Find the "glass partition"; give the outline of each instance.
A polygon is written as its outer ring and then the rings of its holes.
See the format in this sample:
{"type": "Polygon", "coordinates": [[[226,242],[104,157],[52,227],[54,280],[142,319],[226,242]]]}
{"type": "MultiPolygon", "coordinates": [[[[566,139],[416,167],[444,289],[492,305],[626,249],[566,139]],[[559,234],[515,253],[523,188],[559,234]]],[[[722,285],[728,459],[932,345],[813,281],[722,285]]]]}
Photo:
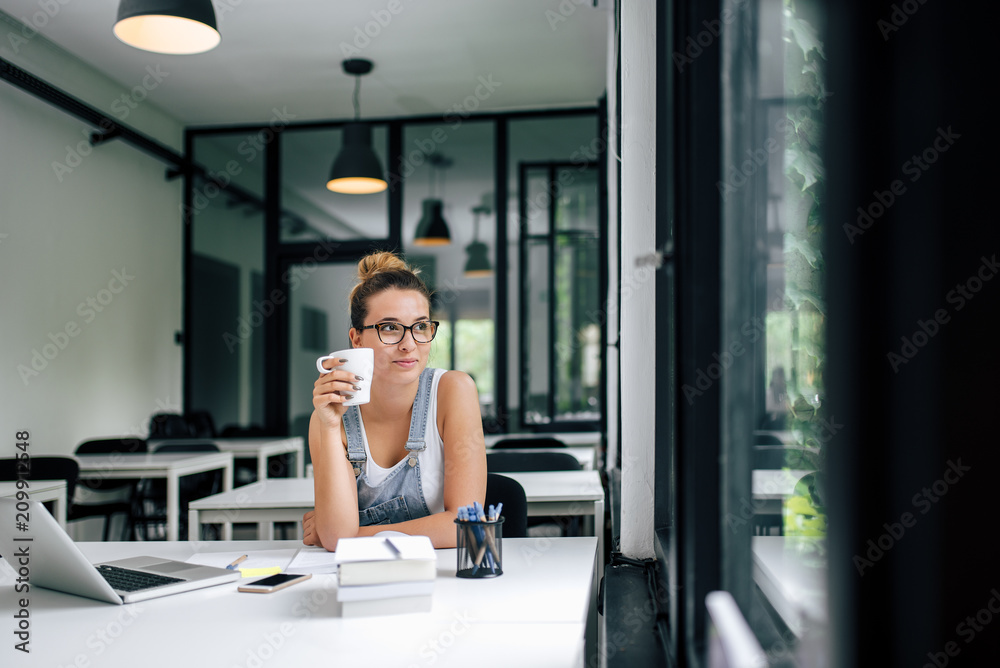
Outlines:
{"type": "Polygon", "coordinates": [[[477,381],[482,415],[495,431],[516,431],[525,425],[519,418],[520,283],[522,263],[517,250],[523,233],[545,236],[542,264],[530,263],[530,280],[559,295],[559,309],[535,323],[550,348],[532,353],[553,355],[537,397],[558,404],[563,426],[576,418],[599,416],[600,338],[596,307],[604,292],[594,261],[601,251],[597,190],[598,126],[597,113],[544,114],[540,117],[520,116],[502,121],[508,128],[506,199],[509,220],[518,220],[518,174],[523,164],[556,161],[558,172],[531,172],[526,189],[531,205],[525,228],[508,224],[506,267],[497,267],[497,118],[458,121],[400,121],[398,159],[388,158],[390,124],[372,124],[373,147],[388,175],[391,163],[398,179],[393,188],[371,195],[344,195],[326,190],[326,180],[341,143],[340,127],[284,127],[272,143],[263,142],[264,130],[194,130],[192,157],[207,173],[193,177],[191,280],[185,293],[192,308],[187,334],[189,379],[185,400],[190,408],[210,410],[219,425],[262,426],[305,436],[316,357],[348,344],[347,295],[355,279],[355,262],[368,250],[392,247],[418,268],[434,294],[431,314],[442,323],[431,353],[431,366],[466,371],[477,381]],[[435,246],[414,242],[427,200],[438,200],[451,243],[435,246]],[[266,301],[267,270],[288,301],[275,308],[266,301]],[[510,387],[506,399],[515,410],[499,415],[497,385],[510,387]],[[508,340],[498,359],[498,327],[503,327],[508,340]],[[498,303],[497,282],[506,281],[506,302],[498,303]],[[278,340],[279,355],[264,341],[265,331],[278,340]],[[272,149],[278,152],[274,163],[264,159],[272,149]],[[268,164],[277,164],[277,174],[266,174],[268,164]],[[265,249],[270,234],[280,243],[265,249]],[[279,376],[264,382],[264,369],[279,376]]]}
{"type": "Polygon", "coordinates": [[[331,352],[351,347],[349,336],[350,325],[349,294],[356,282],[356,262],[343,262],[331,264],[304,263],[293,265],[286,270],[299,277],[294,289],[289,291],[289,365],[288,370],[289,392],[288,400],[289,430],[292,435],[307,436],[309,419],[313,410],[312,399],[313,385],[317,377],[316,359],[331,352]]]}
{"type": "Polygon", "coordinates": [[[213,417],[217,431],[230,426],[264,425],[263,340],[262,323],[270,312],[264,299],[264,228],[263,157],[258,154],[250,155],[239,150],[252,137],[239,133],[198,136],[193,144],[193,160],[206,171],[194,179],[191,209],[190,304],[191,316],[186,335],[191,391],[185,406],[186,411],[205,410],[213,417]]]}
{"type": "MultiPolygon", "coordinates": [[[[290,128],[283,131],[281,139],[281,196],[282,214],[280,239],[283,243],[324,240],[383,239],[388,237],[388,190],[375,194],[357,195],[332,192],[325,187],[332,164],[342,145],[342,132],[341,128],[319,129],[298,129],[290,128]]],[[[378,157],[383,169],[387,174],[387,128],[383,125],[373,125],[371,129],[373,149],[378,157]]]]}
{"type": "Polygon", "coordinates": [[[521,241],[521,277],[520,286],[522,343],[520,358],[521,369],[522,421],[527,426],[565,422],[595,422],[600,419],[601,333],[600,313],[602,301],[599,271],[601,246],[599,221],[598,170],[593,166],[581,169],[566,163],[524,165],[520,180],[528,197],[519,204],[525,223],[521,241]],[[531,200],[532,192],[552,193],[548,197],[531,200]]]}
{"type": "Polygon", "coordinates": [[[494,123],[478,121],[463,123],[457,127],[437,123],[411,124],[404,127],[402,176],[406,179],[403,200],[403,249],[408,261],[422,268],[422,276],[435,293],[432,307],[433,317],[443,323],[432,348],[430,366],[465,371],[475,379],[479,393],[482,415],[487,418],[495,413],[494,384],[495,273],[496,268],[494,123]],[[414,241],[418,224],[424,213],[424,201],[437,198],[442,204],[442,215],[449,229],[451,241],[446,245],[420,245],[414,241]],[[467,273],[474,243],[484,244],[489,270],[467,273]]]}
{"type": "Polygon", "coordinates": [[[508,341],[512,354],[508,361],[508,403],[511,415],[517,418],[507,429],[532,429],[560,423],[561,429],[573,422],[599,420],[601,407],[596,404],[600,381],[600,311],[605,298],[598,273],[598,233],[600,222],[597,160],[602,158],[597,118],[592,115],[516,119],[509,122],[508,268],[508,341]],[[586,268],[577,261],[579,252],[586,254],[586,268]]]}
{"type": "MultiPolygon", "coordinates": [[[[725,374],[726,390],[736,406],[753,405],[752,415],[732,410],[734,428],[725,473],[731,480],[749,480],[750,499],[733,500],[725,519],[727,549],[740,553],[742,573],[755,573],[756,582],[775,611],[782,643],[806,639],[820,621],[815,602],[825,596],[821,583],[825,577],[826,481],[822,465],[833,422],[825,405],[826,311],[821,203],[825,180],[821,143],[825,89],[820,3],[764,0],[743,10],[756,14],[739,19],[757,29],[752,39],[746,31],[734,31],[733,58],[751,57],[733,67],[755,73],[754,79],[728,78],[724,95],[734,106],[721,127],[727,151],[717,187],[725,209],[723,249],[745,248],[725,255],[726,326],[722,329],[723,352],[706,374],[725,374]],[[770,545],[781,545],[784,564],[795,564],[796,581],[786,589],[783,572],[767,578],[750,561],[770,545]],[[780,592],[795,590],[796,603],[791,608],[780,592]],[[750,533],[745,554],[735,536],[750,533]]],[[[755,629],[763,640],[771,630],[769,625],[757,624],[755,629]]]]}

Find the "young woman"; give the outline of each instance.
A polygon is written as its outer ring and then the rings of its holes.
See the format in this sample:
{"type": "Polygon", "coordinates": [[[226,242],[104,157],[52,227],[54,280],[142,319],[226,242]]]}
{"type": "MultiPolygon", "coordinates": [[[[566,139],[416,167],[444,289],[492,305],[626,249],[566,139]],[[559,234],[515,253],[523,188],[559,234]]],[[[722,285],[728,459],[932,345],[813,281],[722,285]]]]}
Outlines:
{"type": "Polygon", "coordinates": [[[303,515],[304,543],[335,550],[339,538],[372,535],[384,529],[429,536],[436,548],[456,546],[456,510],[475,501],[484,502],[486,486],[486,454],[477,389],[471,377],[464,372],[425,368],[438,324],[430,320],[430,293],[422,281],[410,267],[393,253],[379,252],[364,257],[358,264],[359,283],[351,292],[351,346],[375,349],[370,403],[346,408],[342,403],[352,396],[358,379],[331,359],[323,363],[330,371],[320,376],[314,385],[309,444],[315,479],[315,509],[303,515]]]}

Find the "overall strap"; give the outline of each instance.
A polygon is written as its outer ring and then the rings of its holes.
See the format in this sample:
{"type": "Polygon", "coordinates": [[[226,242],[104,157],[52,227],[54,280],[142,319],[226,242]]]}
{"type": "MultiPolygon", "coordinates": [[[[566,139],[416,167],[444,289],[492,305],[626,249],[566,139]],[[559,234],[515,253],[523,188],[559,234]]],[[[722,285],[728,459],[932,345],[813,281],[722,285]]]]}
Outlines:
{"type": "MultiPolygon", "coordinates": [[[[426,421],[431,399],[432,381],[436,369],[425,368],[419,378],[418,390],[413,405],[406,449],[409,453],[408,464],[411,468],[417,464],[416,453],[425,449],[424,437],[426,430],[426,421]]],[[[367,460],[365,452],[360,423],[360,406],[349,406],[342,418],[347,438],[347,458],[351,463],[356,477],[360,475],[362,466],[367,460]]]]}
{"type": "Polygon", "coordinates": [[[361,471],[361,467],[366,461],[366,456],[362,436],[360,422],[360,408],[356,405],[352,405],[347,409],[342,418],[347,438],[347,457],[351,463],[356,477],[360,475],[361,471]]]}
{"type": "Polygon", "coordinates": [[[419,378],[419,384],[412,410],[410,425],[406,448],[409,454],[408,465],[412,467],[417,464],[416,453],[425,449],[424,439],[426,431],[426,422],[431,400],[432,382],[436,369],[425,368],[419,378]]]}

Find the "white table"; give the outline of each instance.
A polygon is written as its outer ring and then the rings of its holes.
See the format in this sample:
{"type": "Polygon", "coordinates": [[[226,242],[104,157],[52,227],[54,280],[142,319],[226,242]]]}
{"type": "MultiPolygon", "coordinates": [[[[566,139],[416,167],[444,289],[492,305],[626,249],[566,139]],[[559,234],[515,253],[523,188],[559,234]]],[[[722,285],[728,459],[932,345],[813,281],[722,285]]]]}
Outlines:
{"type": "Polygon", "coordinates": [[[755,499],[765,499],[778,500],[786,498],[793,494],[795,486],[801,478],[811,472],[807,470],[773,469],[757,469],[752,471],[752,493],[755,499]]]}
{"type": "MultiPolygon", "coordinates": [[[[232,539],[232,522],[254,522],[268,524],[264,538],[273,539],[273,522],[292,522],[301,523],[302,515],[314,507],[314,480],[307,479],[269,479],[189,503],[189,540],[197,539],[201,524],[223,524],[223,540],[232,539]]],[[[604,492],[598,471],[556,471],[552,472],[522,472],[502,474],[518,481],[524,489],[527,499],[529,516],[593,516],[592,533],[598,537],[598,573],[603,573],[603,540],[604,492]]]]}
{"type": "Polygon", "coordinates": [[[602,436],[601,432],[559,432],[555,433],[528,433],[486,434],[484,436],[487,447],[491,448],[498,441],[502,440],[526,438],[541,438],[550,437],[560,441],[568,446],[583,446],[595,448],[600,445],[602,436]]]}
{"type": "Polygon", "coordinates": [[[752,536],[753,577],[763,594],[793,633],[800,637],[804,631],[814,625],[825,626],[827,622],[826,555],[825,539],[820,537],[772,536],[752,536]]]}
{"type": "Polygon", "coordinates": [[[120,453],[75,455],[80,464],[80,477],[88,479],[166,479],[167,507],[166,533],[168,541],[178,541],[179,525],[179,479],[183,476],[215,470],[223,470],[223,490],[232,490],[233,470],[233,454],[228,452],[209,453],[120,453]]]}
{"type": "Polygon", "coordinates": [[[755,515],[772,516],[768,518],[779,523],[769,522],[766,526],[780,526],[780,521],[776,516],[781,516],[783,511],[783,501],[793,495],[795,486],[801,478],[811,472],[806,470],[774,469],[754,469],[752,473],[752,493],[754,501],[753,510],[755,515]]]}
{"type": "Polygon", "coordinates": [[[603,574],[604,560],[603,522],[605,496],[599,473],[592,470],[581,471],[505,472],[500,474],[515,480],[520,483],[525,492],[528,508],[528,516],[577,516],[592,517],[591,534],[598,537],[598,573],[603,574]]]}
{"type": "MultiPolygon", "coordinates": [[[[123,667],[145,664],[160,666],[302,666],[323,663],[352,666],[436,666],[447,668],[507,666],[581,668],[598,658],[584,643],[593,641],[597,631],[592,588],[596,542],[593,537],[504,539],[502,577],[472,581],[455,577],[456,551],[438,550],[438,571],[430,612],[343,619],[337,597],[335,575],[317,575],[302,583],[269,595],[237,593],[235,582],[122,607],[33,587],[30,596],[31,655],[15,652],[12,634],[0,647],[0,665],[123,667]]],[[[80,548],[91,562],[144,554],[183,559],[197,552],[244,552],[299,547],[297,541],[251,542],[151,543],[80,543],[80,548]]],[[[17,609],[14,595],[0,597],[0,618],[10,621],[17,609]]],[[[8,566],[0,566],[0,590],[9,591],[14,577],[8,566]]]]}
{"type": "Polygon", "coordinates": [[[592,470],[596,468],[596,448],[592,446],[573,446],[549,448],[507,448],[495,449],[488,445],[487,454],[496,453],[531,453],[546,452],[567,453],[572,455],[578,460],[583,470],[592,470]]]}
{"type": "MultiPolygon", "coordinates": [[[[28,486],[27,491],[31,501],[51,502],[53,507],[52,512],[54,517],[62,527],[66,528],[67,500],[67,486],[65,480],[28,480],[28,486]]],[[[0,498],[8,497],[13,498],[18,493],[17,482],[0,482],[0,498]]]]}
{"type": "Polygon", "coordinates": [[[300,436],[290,437],[248,437],[230,438],[220,437],[197,439],[158,439],[148,441],[148,447],[153,452],[160,444],[214,443],[222,452],[232,452],[234,459],[254,459],[257,467],[257,481],[268,478],[268,460],[271,456],[288,453],[295,454],[295,476],[300,478],[304,476],[304,438],[300,436]]]}

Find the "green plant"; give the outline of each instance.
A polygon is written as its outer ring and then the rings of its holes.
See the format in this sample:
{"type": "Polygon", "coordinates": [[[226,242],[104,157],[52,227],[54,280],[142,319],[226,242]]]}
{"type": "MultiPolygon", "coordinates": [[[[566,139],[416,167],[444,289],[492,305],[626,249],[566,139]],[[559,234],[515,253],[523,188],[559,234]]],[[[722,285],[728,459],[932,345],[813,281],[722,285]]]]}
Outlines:
{"type": "Polygon", "coordinates": [[[833,434],[826,414],[824,374],[826,359],[826,305],[823,297],[824,261],[822,250],[823,223],[821,209],[825,176],[821,155],[823,132],[823,106],[828,93],[825,88],[823,70],[825,62],[823,46],[813,25],[799,16],[793,0],[786,0],[784,13],[786,114],[788,132],[785,151],[785,173],[787,181],[783,199],[785,283],[785,307],[788,313],[791,362],[787,386],[789,409],[788,425],[799,445],[807,447],[813,455],[808,462],[795,462],[797,468],[809,463],[816,472],[796,488],[795,494],[788,502],[785,531],[787,535],[826,535],[824,451],[833,434]]]}

